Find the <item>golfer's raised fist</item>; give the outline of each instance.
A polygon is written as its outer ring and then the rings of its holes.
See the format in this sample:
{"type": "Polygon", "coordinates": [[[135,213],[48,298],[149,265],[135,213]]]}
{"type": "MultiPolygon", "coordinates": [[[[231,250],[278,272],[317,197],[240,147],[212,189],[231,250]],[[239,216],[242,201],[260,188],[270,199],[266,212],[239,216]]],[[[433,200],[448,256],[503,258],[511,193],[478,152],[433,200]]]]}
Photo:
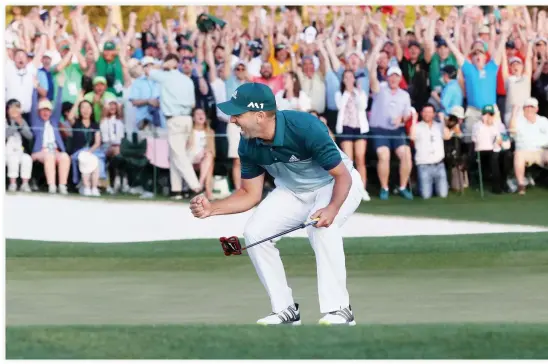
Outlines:
{"type": "Polygon", "coordinates": [[[194,217],[201,218],[205,218],[211,215],[211,203],[204,195],[200,194],[192,199],[190,202],[190,208],[192,213],[194,217]]]}

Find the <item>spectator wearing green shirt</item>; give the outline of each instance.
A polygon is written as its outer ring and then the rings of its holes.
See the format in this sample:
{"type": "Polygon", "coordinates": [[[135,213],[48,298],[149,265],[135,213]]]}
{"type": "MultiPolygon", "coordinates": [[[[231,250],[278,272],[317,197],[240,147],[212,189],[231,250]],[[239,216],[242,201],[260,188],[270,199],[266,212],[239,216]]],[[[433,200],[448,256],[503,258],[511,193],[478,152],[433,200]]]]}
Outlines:
{"type": "Polygon", "coordinates": [[[93,107],[95,120],[100,120],[104,101],[106,99],[117,99],[116,95],[109,91],[107,91],[107,80],[102,76],[96,76],[93,80],[94,91],[85,94],[84,99],[92,103],[93,107]]]}
{"type": "Polygon", "coordinates": [[[449,65],[454,67],[458,70],[459,67],[456,59],[449,49],[447,43],[444,39],[439,39],[436,43],[436,51],[433,55],[430,62],[429,71],[430,87],[433,91],[437,89],[440,90],[444,87],[442,70],[444,67],[449,65]]]}
{"type": "Polygon", "coordinates": [[[116,95],[116,97],[121,97],[122,95],[124,85],[123,68],[115,44],[111,41],[107,41],[104,45],[102,55],[99,56],[96,62],[96,75],[104,77],[106,79],[108,87],[108,91],[116,95]]]}
{"type": "MultiPolygon", "coordinates": [[[[61,45],[60,48],[61,60],[54,70],[55,78],[54,76],[56,86],[58,84],[57,79],[61,73],[64,75],[65,83],[63,86],[62,103],[68,102],[74,104],[82,87],[82,78],[87,68],[87,63],[85,57],[80,50],[82,49],[82,39],[77,39],[73,44],[66,43],[61,45]]],[[[55,87],[55,92],[57,91],[57,87],[55,87]]]]}

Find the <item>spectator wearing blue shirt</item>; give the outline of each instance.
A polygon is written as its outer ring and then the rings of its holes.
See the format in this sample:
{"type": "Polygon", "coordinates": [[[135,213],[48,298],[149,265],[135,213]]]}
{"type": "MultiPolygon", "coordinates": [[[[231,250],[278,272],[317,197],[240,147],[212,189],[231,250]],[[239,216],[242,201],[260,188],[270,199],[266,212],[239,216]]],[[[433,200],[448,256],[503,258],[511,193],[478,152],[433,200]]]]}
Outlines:
{"type": "Polygon", "coordinates": [[[165,118],[160,111],[160,85],[149,77],[152,67],[155,63],[155,60],[151,57],[146,56],[140,61],[145,74],[134,81],[131,86],[129,99],[136,108],[136,125],[138,129],[143,129],[146,125],[151,124],[164,128],[165,126],[165,118]]]}
{"type": "Polygon", "coordinates": [[[482,120],[482,115],[481,111],[485,106],[490,105],[498,109],[496,103],[497,95],[496,91],[497,85],[497,76],[498,68],[501,62],[506,42],[510,33],[510,27],[508,23],[503,23],[501,27],[501,36],[494,56],[490,61],[486,63],[486,56],[485,49],[481,47],[475,48],[471,56],[471,62],[466,59],[464,55],[454,43],[448,35],[446,29],[442,35],[446,41],[449,48],[456,58],[463,75],[467,100],[466,118],[464,124],[464,134],[463,141],[468,144],[472,142],[471,136],[472,130],[474,125],[482,120]]]}
{"type": "Polygon", "coordinates": [[[444,86],[441,93],[437,90],[432,91],[432,99],[436,102],[437,110],[447,117],[454,106],[463,106],[463,93],[457,79],[457,69],[451,65],[446,65],[442,70],[442,78],[444,86]]]}

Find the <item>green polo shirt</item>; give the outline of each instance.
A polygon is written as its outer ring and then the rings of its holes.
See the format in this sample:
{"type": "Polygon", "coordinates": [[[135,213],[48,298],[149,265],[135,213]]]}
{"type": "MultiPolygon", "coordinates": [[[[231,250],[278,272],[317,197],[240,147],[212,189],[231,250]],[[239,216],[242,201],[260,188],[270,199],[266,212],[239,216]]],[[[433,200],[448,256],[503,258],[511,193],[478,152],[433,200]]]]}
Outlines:
{"type": "Polygon", "coordinates": [[[241,138],[238,150],[241,162],[241,174],[244,179],[254,178],[266,172],[273,176],[277,186],[284,186],[296,193],[309,192],[322,187],[332,182],[333,178],[328,171],[339,165],[341,160],[350,171],[353,167],[352,162],[337,146],[330,136],[327,127],[318,119],[309,113],[296,111],[277,111],[276,116],[275,136],[272,143],[267,143],[260,139],[256,138],[249,139],[241,138]]]}

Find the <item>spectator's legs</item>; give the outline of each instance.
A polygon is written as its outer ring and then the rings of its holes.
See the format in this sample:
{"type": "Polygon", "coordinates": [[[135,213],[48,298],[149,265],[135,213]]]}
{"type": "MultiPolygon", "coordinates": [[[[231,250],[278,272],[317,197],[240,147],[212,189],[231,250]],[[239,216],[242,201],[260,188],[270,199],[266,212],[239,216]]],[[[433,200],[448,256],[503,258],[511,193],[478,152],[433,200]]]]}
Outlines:
{"type": "Polygon", "coordinates": [[[407,186],[411,172],[412,168],[411,149],[406,145],[402,145],[396,149],[395,153],[399,157],[400,161],[400,189],[404,189],[408,187],[407,186]]]}
{"type": "Polygon", "coordinates": [[[437,196],[444,198],[448,196],[449,185],[445,165],[442,161],[432,168],[436,169],[435,170],[434,178],[435,180],[435,188],[437,196]]]}
{"type": "Polygon", "coordinates": [[[525,171],[526,161],[525,154],[526,152],[516,150],[514,154],[514,169],[516,178],[520,189],[520,193],[525,192],[521,190],[523,190],[525,185],[525,171]]]}
{"type": "Polygon", "coordinates": [[[354,155],[354,141],[350,140],[344,140],[346,141],[342,141],[340,145],[342,150],[349,158],[351,160],[354,162],[355,162],[354,155]]]}
{"type": "Polygon", "coordinates": [[[389,174],[390,152],[390,148],[385,146],[377,148],[378,162],[377,167],[377,171],[381,186],[381,189],[388,190],[389,174]]]}
{"type": "Polygon", "coordinates": [[[168,138],[170,157],[170,179],[172,192],[178,193],[182,193],[182,177],[186,181],[195,192],[200,191],[201,187],[186,150],[187,141],[192,130],[192,118],[188,116],[171,117],[167,122],[168,130],[168,138]]]}
{"type": "Polygon", "coordinates": [[[434,170],[433,170],[431,165],[417,165],[417,172],[419,181],[421,198],[425,199],[429,199],[432,195],[433,175],[434,170]]]}
{"type": "Polygon", "coordinates": [[[91,187],[94,188],[98,188],[99,182],[99,168],[96,168],[91,174],[91,187]]]}
{"type": "Polygon", "coordinates": [[[32,166],[33,162],[31,156],[25,153],[22,153],[20,157],[20,176],[24,185],[27,184],[31,177],[32,171],[32,166]]]}
{"type": "Polygon", "coordinates": [[[9,189],[11,192],[15,192],[17,188],[17,178],[19,177],[19,173],[21,158],[22,153],[9,153],[6,155],[7,175],[10,180],[10,184],[9,189]]]}
{"type": "Polygon", "coordinates": [[[91,174],[82,174],[82,183],[85,189],[86,188],[91,188],[91,174]]]}
{"type": "Polygon", "coordinates": [[[205,186],[207,180],[211,170],[212,165],[213,167],[214,158],[212,153],[208,152],[206,152],[200,163],[199,182],[201,186],[205,186]]]}
{"type": "Polygon", "coordinates": [[[354,142],[354,160],[356,168],[359,173],[365,188],[367,180],[366,167],[366,153],[367,141],[364,139],[359,139],[354,142]]]}
{"type": "Polygon", "coordinates": [[[66,186],[68,179],[69,172],[71,160],[67,153],[62,152],[56,154],[56,162],[58,166],[59,178],[59,184],[65,186],[66,186]]]}
{"type": "Polygon", "coordinates": [[[34,161],[38,161],[44,165],[44,170],[46,178],[47,183],[51,191],[56,185],[55,161],[55,155],[45,150],[40,151],[42,152],[37,152],[32,154],[32,158],[34,161]]]}
{"type": "Polygon", "coordinates": [[[235,191],[236,190],[240,189],[241,185],[241,166],[240,159],[238,158],[233,158],[232,161],[233,161],[232,168],[232,175],[234,187],[235,191]]]}

